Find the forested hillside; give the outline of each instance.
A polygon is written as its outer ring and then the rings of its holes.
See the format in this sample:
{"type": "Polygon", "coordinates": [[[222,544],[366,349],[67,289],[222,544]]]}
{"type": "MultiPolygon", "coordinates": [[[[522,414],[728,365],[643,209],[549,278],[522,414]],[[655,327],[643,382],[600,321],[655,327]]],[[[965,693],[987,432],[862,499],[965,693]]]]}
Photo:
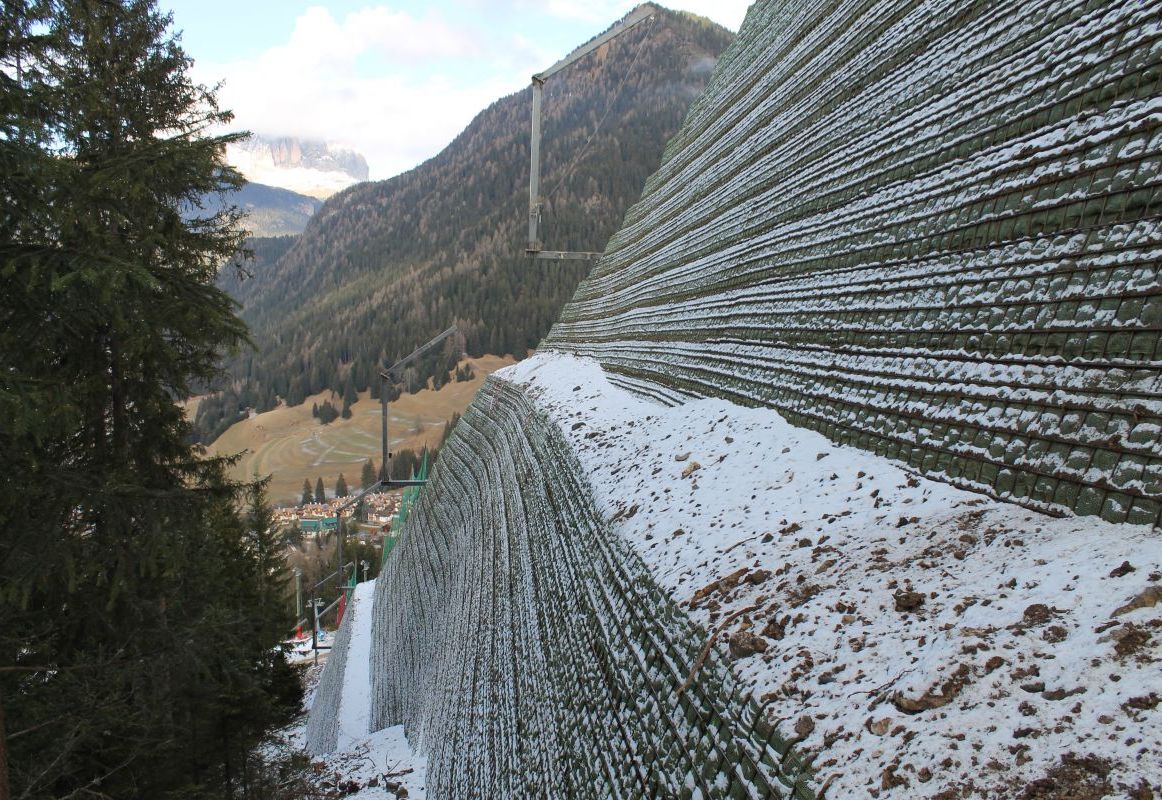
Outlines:
{"type": "Polygon", "coordinates": [[[283,236],[301,233],[310,218],[323,205],[321,200],[282,188],[249,182],[237,194],[229,197],[230,201],[239,206],[246,214],[246,227],[253,236],[283,236]]]}
{"type": "MultiPolygon", "coordinates": [[[[201,440],[210,441],[250,406],[265,411],[282,399],[293,405],[323,389],[378,391],[376,365],[394,360],[454,322],[462,337],[450,347],[473,355],[510,353],[519,358],[540,341],[587,270],[585,262],[537,263],[524,256],[527,217],[530,92],[526,90],[494,102],[436,157],[391,180],[356,185],[330,199],[281,259],[269,260],[277,249],[266,243],[248,281],[225,285],[241,301],[256,347],[226,365],[230,382],[200,405],[197,426],[201,440]]],[[[665,143],[678,128],[692,99],[701,92],[718,56],[732,38],[731,32],[697,16],[666,11],[553,78],[546,87],[542,180],[546,198],[542,236],[546,248],[600,250],[659,163],[665,143]]],[[[430,378],[445,380],[446,355],[439,352],[410,372],[399,391],[418,389],[430,378]]]]}

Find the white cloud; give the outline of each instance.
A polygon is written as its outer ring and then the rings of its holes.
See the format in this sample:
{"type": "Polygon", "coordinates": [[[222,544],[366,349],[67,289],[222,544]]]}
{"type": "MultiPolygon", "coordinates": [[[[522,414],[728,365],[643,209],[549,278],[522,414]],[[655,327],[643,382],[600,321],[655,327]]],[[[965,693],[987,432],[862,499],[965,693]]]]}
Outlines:
{"type": "Polygon", "coordinates": [[[236,112],[233,127],[271,135],[290,135],[341,142],[361,152],[368,160],[373,180],[400,173],[439,151],[486,105],[523,86],[523,82],[547,57],[516,37],[488,40],[449,22],[435,12],[419,17],[381,7],[369,7],[337,19],[324,7],[312,7],[300,15],[288,40],[250,60],[195,67],[199,79],[210,84],[225,79],[219,94],[220,105],[236,112]],[[513,81],[492,75],[472,75],[448,65],[459,58],[512,67],[513,81]],[[361,60],[372,60],[380,66],[377,76],[361,66],[361,60]]]}
{"type": "MultiPolygon", "coordinates": [[[[235,111],[234,129],[248,129],[261,134],[321,139],[347,145],[366,156],[373,180],[393,176],[436,154],[488,104],[527,85],[528,77],[565,54],[511,23],[530,0],[512,0],[497,4],[459,0],[484,12],[490,29],[471,28],[466,19],[450,19],[433,7],[414,15],[382,5],[369,6],[337,18],[325,6],[311,6],[299,16],[288,39],[255,58],[223,64],[196,64],[196,76],[205,83],[225,82],[218,95],[222,107],[235,111]]],[[[578,27],[577,44],[636,6],[634,0],[549,0],[535,9],[588,25],[578,27]]],[[[700,13],[736,29],[748,4],[739,0],[685,0],[671,6],[700,13]]]]}
{"type": "MultiPolygon", "coordinates": [[[[536,9],[564,19],[592,22],[602,22],[610,24],[640,4],[640,0],[516,0],[518,6],[528,9],[536,9]]],[[[747,9],[754,0],[662,0],[659,4],[671,9],[688,11],[708,18],[734,31],[738,31],[747,9]]]]}
{"type": "Polygon", "coordinates": [[[688,11],[709,18],[721,25],[737,32],[741,25],[747,10],[754,0],[683,0],[671,6],[672,8],[688,11]]]}

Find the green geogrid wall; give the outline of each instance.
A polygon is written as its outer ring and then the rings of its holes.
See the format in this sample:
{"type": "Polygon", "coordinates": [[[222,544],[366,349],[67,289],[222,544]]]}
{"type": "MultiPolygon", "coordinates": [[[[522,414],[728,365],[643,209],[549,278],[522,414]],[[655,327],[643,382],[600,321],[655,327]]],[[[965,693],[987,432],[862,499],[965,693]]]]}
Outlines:
{"type": "Polygon", "coordinates": [[[713,650],[688,691],[680,691],[707,637],[651,578],[641,559],[602,522],[576,458],[560,431],[516,388],[492,376],[450,438],[377,583],[372,634],[372,729],[403,723],[410,742],[428,757],[428,797],[596,800],[600,798],[814,798],[809,770],[713,650]]]}
{"type": "Polygon", "coordinates": [[[1162,39],[1157,4],[1137,2],[943,2],[758,2],[643,194],[543,346],[595,357],[630,388],[659,394],[720,395],[741,403],[773,406],[794,422],[912,465],[934,476],[1048,511],[1068,511],[1155,525],[1162,520],[1162,39]]]}

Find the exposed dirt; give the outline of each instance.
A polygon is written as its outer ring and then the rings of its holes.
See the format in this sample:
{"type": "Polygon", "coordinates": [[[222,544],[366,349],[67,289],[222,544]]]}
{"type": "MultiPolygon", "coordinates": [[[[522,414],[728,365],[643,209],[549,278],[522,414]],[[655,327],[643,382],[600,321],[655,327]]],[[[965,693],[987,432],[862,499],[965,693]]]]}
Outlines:
{"type": "Polygon", "coordinates": [[[1080,756],[1070,753],[1062,756],[1060,764],[1050,769],[1044,777],[1034,781],[1028,785],[1020,796],[1020,800],[1100,800],[1114,789],[1109,779],[1111,765],[1107,760],[1091,756],[1080,756]]]}

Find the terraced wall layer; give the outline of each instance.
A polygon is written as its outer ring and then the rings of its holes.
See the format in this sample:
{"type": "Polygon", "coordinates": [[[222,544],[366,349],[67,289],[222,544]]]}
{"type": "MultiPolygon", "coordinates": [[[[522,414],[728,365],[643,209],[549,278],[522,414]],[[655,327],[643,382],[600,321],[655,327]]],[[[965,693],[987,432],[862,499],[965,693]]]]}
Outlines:
{"type": "Polygon", "coordinates": [[[372,635],[372,730],[403,723],[410,742],[427,756],[427,790],[433,798],[812,798],[805,766],[772,727],[717,654],[711,652],[686,691],[681,690],[707,639],[653,582],[641,560],[601,521],[579,464],[561,434],[520,390],[493,376],[454,431],[377,584],[372,635]]]}
{"type": "Polygon", "coordinates": [[[954,2],[759,0],[666,153],[662,166],[543,346],[595,357],[626,386],[666,398],[713,395],[776,408],[793,422],[917,467],[929,475],[1051,512],[1071,511],[1154,525],[1162,520],[1162,290],[1158,260],[1162,250],[1162,32],[1157,2],[954,2]]]}

